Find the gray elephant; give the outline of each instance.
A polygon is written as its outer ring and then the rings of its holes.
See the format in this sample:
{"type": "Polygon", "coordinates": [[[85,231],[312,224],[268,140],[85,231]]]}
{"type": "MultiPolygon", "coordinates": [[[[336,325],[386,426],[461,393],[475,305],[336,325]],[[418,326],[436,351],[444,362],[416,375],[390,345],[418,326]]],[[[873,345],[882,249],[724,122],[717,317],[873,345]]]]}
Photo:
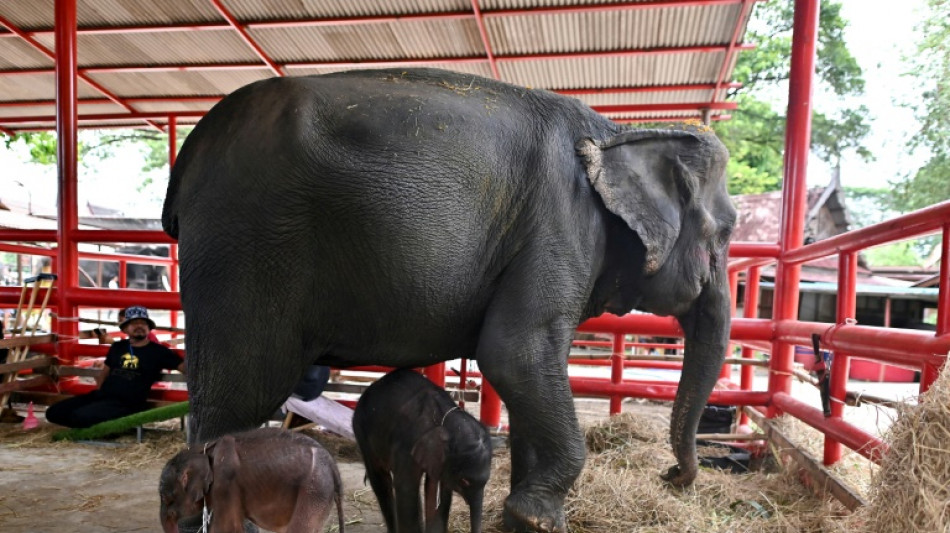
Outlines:
{"type": "Polygon", "coordinates": [[[339,366],[375,364],[413,368],[459,357],[473,358],[507,405],[512,449],[511,493],[505,501],[504,521],[515,530],[566,531],[562,500],[583,467],[585,450],[568,379],[567,357],[576,326],[589,317],[638,309],[677,317],[685,333],[685,361],[672,415],[671,440],[678,463],[664,475],[675,486],[689,485],[698,473],[694,437],[701,412],[718,376],[730,329],[730,300],[726,271],[727,247],[735,217],[724,183],[728,152],[714,134],[701,131],[623,129],[572,98],[462,74],[429,69],[397,69],[262,80],[239,89],[215,105],[188,136],[173,169],[163,210],[163,228],[180,243],[181,296],[189,334],[187,368],[195,437],[201,441],[262,423],[278,406],[311,363],[339,366]]]}
{"type": "Polygon", "coordinates": [[[459,493],[470,507],[471,533],[480,533],[484,489],[491,473],[491,442],[487,429],[477,420],[458,406],[444,390],[416,372],[404,369],[392,372],[375,382],[361,395],[353,415],[353,427],[366,469],[366,473],[379,503],[389,533],[422,533],[424,524],[426,533],[446,533],[453,492],[459,493]],[[424,474],[424,515],[419,512],[419,487],[424,474]]]}
{"type": "Polygon", "coordinates": [[[193,446],[180,452],[168,461],[162,472],[159,485],[160,517],[165,533],[178,533],[179,520],[202,514],[204,505],[211,512],[209,533],[243,533],[245,519],[269,530],[281,533],[309,533],[322,530],[335,503],[339,522],[339,532],[343,533],[342,482],[335,462],[328,452],[314,440],[300,434],[276,428],[263,428],[233,435],[227,435],[213,442],[193,446]]]}

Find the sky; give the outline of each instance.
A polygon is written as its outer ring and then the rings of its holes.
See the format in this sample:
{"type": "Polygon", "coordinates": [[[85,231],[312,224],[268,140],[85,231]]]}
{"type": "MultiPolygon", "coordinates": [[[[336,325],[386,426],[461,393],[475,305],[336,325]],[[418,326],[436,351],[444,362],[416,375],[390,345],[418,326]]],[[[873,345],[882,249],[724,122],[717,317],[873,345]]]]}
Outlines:
{"type": "MultiPolygon", "coordinates": [[[[895,102],[908,102],[920,97],[921,89],[912,78],[901,75],[908,69],[901,61],[902,55],[911,55],[916,45],[915,25],[926,16],[926,0],[902,0],[898,2],[879,0],[841,0],[843,17],[850,22],[844,35],[850,51],[862,68],[866,85],[864,95],[848,102],[867,105],[871,114],[871,131],[864,145],[875,155],[876,160],[866,164],[851,153],[842,160],[842,185],[854,187],[887,187],[889,183],[905,176],[919,165],[914,156],[907,153],[905,142],[917,131],[917,123],[911,110],[897,106],[895,102]]],[[[830,169],[820,160],[813,158],[809,163],[809,185],[826,185],[830,178],[830,169]]],[[[815,105],[822,111],[835,108],[834,97],[815,91],[815,105]]]]}
{"type": "MultiPolygon", "coordinates": [[[[912,111],[895,104],[899,101],[911,101],[919,96],[921,90],[912,79],[901,75],[907,69],[901,62],[902,55],[910,54],[915,46],[914,26],[925,14],[926,0],[902,0],[898,2],[879,0],[841,0],[843,17],[850,22],[845,34],[849,49],[863,69],[867,87],[863,96],[849,100],[848,104],[864,104],[869,108],[872,130],[865,144],[877,158],[871,162],[864,162],[849,153],[842,160],[842,184],[854,187],[887,187],[889,183],[907,175],[915,161],[915,156],[906,154],[905,141],[917,130],[912,111]]],[[[154,184],[139,191],[145,177],[138,174],[142,156],[132,149],[118,152],[117,157],[96,163],[93,169],[80,167],[80,204],[90,201],[100,205],[116,207],[135,217],[159,217],[167,178],[163,173],[153,173],[154,184]]],[[[4,197],[12,197],[23,203],[44,204],[51,207],[56,203],[56,169],[25,163],[29,156],[23,149],[11,151],[0,145],[0,189],[4,197]]],[[[808,169],[808,186],[824,186],[830,181],[831,169],[823,162],[812,156],[808,169]]],[[[814,102],[816,110],[829,113],[840,105],[834,96],[816,87],[814,102]]],[[[778,105],[784,105],[787,92],[777,95],[778,105]]]]}

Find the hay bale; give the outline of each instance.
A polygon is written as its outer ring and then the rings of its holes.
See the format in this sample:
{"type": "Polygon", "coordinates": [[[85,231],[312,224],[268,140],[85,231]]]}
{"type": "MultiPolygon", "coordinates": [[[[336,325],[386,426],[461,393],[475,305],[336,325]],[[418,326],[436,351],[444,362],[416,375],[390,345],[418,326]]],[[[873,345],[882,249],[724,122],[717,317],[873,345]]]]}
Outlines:
{"type": "Polygon", "coordinates": [[[870,500],[868,506],[858,511],[852,518],[855,529],[869,533],[900,532],[950,532],[950,408],[950,372],[945,368],[930,389],[922,396],[919,404],[900,407],[896,421],[885,436],[891,450],[882,460],[880,468],[871,481],[870,500]]]}
{"type": "MultiPolygon", "coordinates": [[[[702,468],[694,485],[686,490],[675,490],[661,480],[659,474],[675,462],[668,440],[668,427],[656,418],[626,413],[612,417],[587,429],[586,438],[589,453],[583,472],[566,498],[565,509],[571,533],[749,532],[763,533],[834,532],[845,510],[835,501],[818,499],[798,482],[795,473],[734,475],[702,468]]],[[[501,521],[504,499],[509,491],[510,458],[507,450],[499,450],[493,458],[492,477],[486,489],[483,524],[485,533],[502,533],[501,521]]],[[[456,495],[449,529],[452,533],[468,531],[468,512],[464,502],[456,495]]]]}

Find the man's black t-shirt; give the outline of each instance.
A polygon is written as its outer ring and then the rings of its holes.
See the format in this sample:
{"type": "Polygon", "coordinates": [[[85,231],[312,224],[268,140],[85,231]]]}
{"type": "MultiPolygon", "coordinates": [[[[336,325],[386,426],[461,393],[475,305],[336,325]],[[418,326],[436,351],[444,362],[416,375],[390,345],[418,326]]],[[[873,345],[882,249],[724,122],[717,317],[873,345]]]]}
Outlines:
{"type": "Polygon", "coordinates": [[[102,394],[124,400],[131,403],[145,403],[152,384],[159,380],[163,369],[176,369],[184,360],[173,351],[163,345],[151,342],[141,347],[132,347],[127,339],[113,343],[108,352],[105,361],[110,370],[107,377],[100,387],[102,394]]]}

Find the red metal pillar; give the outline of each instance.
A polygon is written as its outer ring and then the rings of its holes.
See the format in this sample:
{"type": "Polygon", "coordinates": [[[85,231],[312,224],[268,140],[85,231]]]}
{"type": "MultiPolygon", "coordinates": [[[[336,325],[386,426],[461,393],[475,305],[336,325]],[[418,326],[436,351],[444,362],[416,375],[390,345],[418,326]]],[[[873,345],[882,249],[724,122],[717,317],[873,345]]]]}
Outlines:
{"type": "MultiPolygon", "coordinates": [[[[735,317],[737,312],[738,280],[739,271],[729,271],[729,279],[731,302],[730,316],[735,317]]],[[[730,380],[732,379],[732,366],[726,362],[721,368],[719,378],[730,380]]],[[[732,357],[734,351],[735,345],[731,343],[727,345],[727,350],[726,357],[732,357]]]]}
{"type": "Polygon", "coordinates": [[[495,390],[482,373],[482,379],[480,399],[480,419],[483,424],[490,428],[499,428],[501,417],[501,399],[495,390]]]}
{"type": "MultiPolygon", "coordinates": [[[[943,224],[941,244],[941,261],[939,277],[939,286],[937,312],[936,337],[950,333],[950,222],[943,224]]],[[[920,384],[920,393],[926,392],[938,376],[941,368],[932,364],[925,364],[922,370],[920,384]]]]}
{"type": "MultiPolygon", "coordinates": [[[[624,357],[625,333],[615,333],[613,336],[613,341],[611,359],[611,383],[617,385],[621,384],[623,379],[624,357]]],[[[610,398],[610,415],[620,414],[622,410],[622,396],[613,394],[610,398]]]]}
{"type": "MultiPolygon", "coordinates": [[[[748,269],[746,275],[746,281],[743,308],[743,318],[757,318],[758,314],[760,283],[760,267],[756,266],[748,269]]],[[[740,373],[740,386],[742,390],[749,391],[753,390],[754,372],[754,367],[750,365],[742,365],[740,373]]],[[[743,346],[741,356],[745,359],[753,359],[753,349],[743,346]]],[[[743,412],[740,416],[739,425],[748,425],[750,420],[747,414],[743,412]]]]}
{"type": "Polygon", "coordinates": [[[444,362],[443,362],[425,367],[424,372],[425,376],[438,386],[444,388],[446,381],[445,373],[446,371],[446,366],[444,362]]]}
{"type": "MultiPolygon", "coordinates": [[[[812,84],[815,66],[819,5],[819,0],[795,0],[792,49],[785,145],[783,188],[783,203],[779,246],[783,257],[788,251],[802,247],[807,204],[806,175],[810,141],[812,102],[812,84]]],[[[777,267],[773,321],[798,319],[800,265],[789,265],[780,256],[777,267]]],[[[769,393],[790,393],[793,355],[793,345],[775,341],[773,345],[770,367],[769,393]]],[[[778,410],[773,404],[769,409],[769,416],[777,416],[778,410]]]]}
{"type": "MultiPolygon", "coordinates": [[[[858,256],[855,252],[839,253],[839,261],[837,305],[836,323],[845,324],[848,320],[856,318],[856,285],[858,262],[858,256]]],[[[848,378],[850,355],[836,350],[831,367],[830,393],[832,398],[831,407],[831,417],[836,418],[841,418],[843,414],[846,396],[846,387],[848,378]]],[[[841,459],[842,451],[841,443],[826,436],[824,442],[824,464],[832,465],[841,459]]]]}
{"type": "MultiPolygon", "coordinates": [[[[55,0],[55,19],[54,23],[56,64],[56,114],[58,189],[58,224],[57,231],[58,259],[56,268],[60,296],[57,306],[58,316],[73,317],[78,315],[78,306],[73,305],[66,296],[67,290],[78,287],[78,248],[72,234],[78,229],[78,187],[77,130],[78,126],[77,81],[78,70],[77,59],[77,23],[76,0],[55,0]]],[[[56,332],[65,338],[78,336],[78,322],[57,321],[56,332]]],[[[61,343],[59,347],[59,357],[64,364],[71,364],[74,358],[70,351],[71,343],[61,343]]]]}

